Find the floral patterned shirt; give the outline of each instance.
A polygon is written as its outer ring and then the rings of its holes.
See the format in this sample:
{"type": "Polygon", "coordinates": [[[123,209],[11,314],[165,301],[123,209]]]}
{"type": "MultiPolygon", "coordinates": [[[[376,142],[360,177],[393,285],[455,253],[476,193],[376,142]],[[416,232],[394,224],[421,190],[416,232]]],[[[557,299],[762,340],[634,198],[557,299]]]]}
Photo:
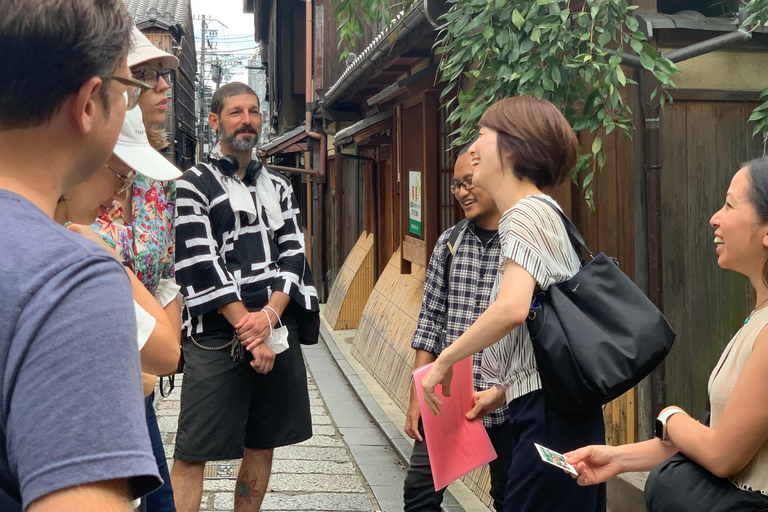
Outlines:
{"type": "Polygon", "coordinates": [[[126,260],[132,261],[135,273],[138,278],[151,293],[155,294],[160,280],[174,278],[175,242],[174,217],[176,193],[175,182],[158,182],[139,175],[132,188],[132,221],[127,225],[121,205],[117,203],[94,223],[91,227],[126,260]]]}

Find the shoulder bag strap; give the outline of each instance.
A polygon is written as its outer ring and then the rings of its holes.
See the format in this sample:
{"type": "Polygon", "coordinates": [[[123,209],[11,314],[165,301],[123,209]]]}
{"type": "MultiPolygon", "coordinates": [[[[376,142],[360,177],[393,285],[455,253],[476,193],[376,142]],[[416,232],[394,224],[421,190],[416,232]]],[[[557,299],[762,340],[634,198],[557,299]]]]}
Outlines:
{"type": "Polygon", "coordinates": [[[582,247],[591,258],[594,256],[587,246],[582,236],[572,222],[560,209],[550,202],[543,198],[538,196],[530,196],[533,198],[546,204],[556,212],[562,220],[572,246],[574,249],[580,261],[582,267],[586,265],[586,261],[581,250],[582,247]]]}
{"type": "MultiPolygon", "coordinates": [[[[447,251],[444,262],[444,280],[446,291],[446,303],[450,289],[450,275],[452,266],[453,258],[458,247],[462,240],[469,221],[466,219],[461,219],[454,227],[446,244],[447,251]]],[[[446,311],[443,320],[443,337],[447,332],[448,316],[446,311]]]]}
{"type": "Polygon", "coordinates": [[[463,237],[464,231],[468,224],[468,219],[463,219],[455,225],[446,244],[448,250],[444,262],[444,280],[447,291],[450,287],[450,274],[452,266],[453,257],[463,237]]]}

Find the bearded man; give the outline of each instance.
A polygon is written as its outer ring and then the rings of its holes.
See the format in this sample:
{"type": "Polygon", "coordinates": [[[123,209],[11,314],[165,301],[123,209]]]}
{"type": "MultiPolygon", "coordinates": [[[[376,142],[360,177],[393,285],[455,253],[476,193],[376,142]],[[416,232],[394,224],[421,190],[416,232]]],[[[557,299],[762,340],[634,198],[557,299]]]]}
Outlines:
{"type": "Polygon", "coordinates": [[[235,512],[259,511],[268,484],[274,448],[302,442],[312,436],[307,379],[300,344],[316,342],[305,338],[303,314],[318,311],[318,299],[306,258],[298,206],[288,179],[263,167],[253,156],[261,125],[260,102],[254,91],[244,83],[234,82],[220,87],[212,97],[209,125],[217,132],[221,144],[215,148],[209,161],[187,170],[177,183],[176,255],[175,274],[185,299],[182,347],[185,365],[178,430],[171,476],[178,512],[199,511],[205,462],[243,458],[235,488],[235,512]]]}

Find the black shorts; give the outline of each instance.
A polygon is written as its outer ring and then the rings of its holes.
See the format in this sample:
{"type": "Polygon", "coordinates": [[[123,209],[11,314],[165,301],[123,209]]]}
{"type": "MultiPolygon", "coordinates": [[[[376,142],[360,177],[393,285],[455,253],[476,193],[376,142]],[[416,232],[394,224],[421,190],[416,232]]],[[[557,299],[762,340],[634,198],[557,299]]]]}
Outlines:
{"type": "MultiPolygon", "coordinates": [[[[174,457],[179,460],[196,461],[228,460],[243,458],[244,448],[267,449],[298,443],[310,439],[312,432],[306,370],[299,342],[296,321],[284,313],[283,320],[289,331],[289,349],[276,356],[274,367],[267,375],[258,374],[250,365],[251,354],[244,350],[245,361],[233,361],[229,349],[210,351],[199,348],[188,339],[183,339],[182,346],[185,361],[178,428],[174,457]]],[[[206,333],[195,337],[195,341],[202,346],[215,347],[223,345],[232,339],[233,331],[206,333]]]]}

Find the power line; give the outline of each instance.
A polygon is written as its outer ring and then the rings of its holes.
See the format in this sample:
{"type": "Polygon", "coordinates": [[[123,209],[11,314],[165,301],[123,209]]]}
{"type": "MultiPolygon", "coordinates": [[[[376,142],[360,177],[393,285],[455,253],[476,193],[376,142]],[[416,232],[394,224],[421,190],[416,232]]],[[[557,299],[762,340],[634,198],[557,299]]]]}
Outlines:
{"type": "Polygon", "coordinates": [[[232,37],[230,38],[239,37],[254,37],[254,34],[252,33],[238,33],[234,34],[228,34],[223,37],[232,37]]]}
{"type": "Polygon", "coordinates": [[[209,49],[209,53],[215,54],[216,53],[230,53],[247,52],[251,51],[251,52],[257,48],[256,46],[252,47],[237,49],[229,49],[213,50],[209,49]]]}
{"type": "MultiPolygon", "coordinates": [[[[234,44],[243,44],[254,43],[253,38],[242,38],[231,39],[224,37],[217,37],[217,43],[234,44]]],[[[202,40],[199,37],[194,40],[198,43],[202,40]]]]}

